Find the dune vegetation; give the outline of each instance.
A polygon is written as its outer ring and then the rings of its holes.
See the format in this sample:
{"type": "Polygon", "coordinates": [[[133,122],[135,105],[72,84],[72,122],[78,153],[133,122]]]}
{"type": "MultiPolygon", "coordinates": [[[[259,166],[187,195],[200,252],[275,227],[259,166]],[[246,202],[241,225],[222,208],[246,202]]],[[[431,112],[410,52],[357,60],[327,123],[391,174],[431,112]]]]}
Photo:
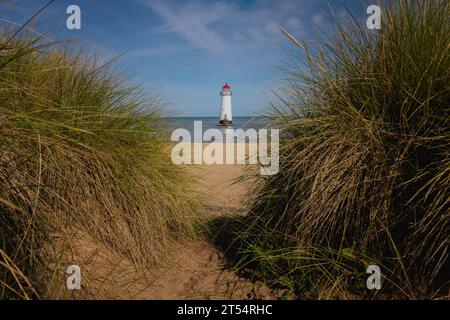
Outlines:
{"type": "Polygon", "coordinates": [[[295,60],[285,69],[285,80],[279,103],[274,103],[267,115],[272,127],[281,129],[280,144],[280,172],[272,177],[254,176],[258,183],[249,202],[249,214],[234,231],[234,246],[239,254],[237,263],[240,268],[276,287],[282,287],[302,298],[427,298],[449,297],[450,273],[450,144],[449,124],[450,90],[450,1],[407,1],[391,1],[383,5],[381,30],[369,30],[363,21],[350,15],[344,20],[336,19],[336,34],[314,42],[298,41],[288,31],[282,30],[293,43],[295,60]],[[381,270],[383,291],[366,289],[367,266],[377,264],[381,270]]]}
{"type": "Polygon", "coordinates": [[[63,260],[61,250],[44,255],[45,248],[53,248],[62,239],[71,239],[76,230],[81,230],[116,253],[127,258],[142,270],[168,258],[167,250],[175,241],[194,236],[193,219],[197,201],[190,193],[190,180],[179,166],[173,165],[162,134],[162,100],[131,85],[129,80],[114,70],[110,63],[100,64],[94,55],[80,53],[64,44],[53,43],[45,36],[35,36],[31,31],[2,29],[0,38],[0,298],[54,298],[46,280],[55,276],[48,273],[48,266],[63,260]]]}
{"type": "MultiPolygon", "coordinates": [[[[335,34],[324,32],[324,39],[310,42],[295,39],[288,30],[281,30],[293,45],[293,61],[287,65],[280,98],[266,113],[270,128],[280,128],[280,172],[271,176],[262,176],[252,167],[242,179],[250,179],[253,188],[248,198],[246,215],[211,218],[201,230],[220,247],[236,266],[239,274],[263,281],[286,297],[314,299],[347,298],[370,299],[448,299],[450,290],[450,135],[449,131],[450,85],[450,0],[383,1],[381,30],[368,30],[364,21],[349,15],[347,19],[337,18],[335,34]],[[368,265],[379,265],[382,277],[382,290],[366,289],[368,265]]],[[[137,281],[142,283],[148,270],[171,262],[171,248],[187,239],[195,238],[200,204],[192,178],[170,160],[170,145],[165,139],[162,99],[135,86],[109,62],[103,64],[96,56],[21,27],[0,29],[0,299],[66,298],[64,270],[78,254],[75,246],[95,244],[129,262],[138,270],[137,281]]],[[[88,278],[98,276],[84,272],[83,288],[91,286],[88,278]]]]}

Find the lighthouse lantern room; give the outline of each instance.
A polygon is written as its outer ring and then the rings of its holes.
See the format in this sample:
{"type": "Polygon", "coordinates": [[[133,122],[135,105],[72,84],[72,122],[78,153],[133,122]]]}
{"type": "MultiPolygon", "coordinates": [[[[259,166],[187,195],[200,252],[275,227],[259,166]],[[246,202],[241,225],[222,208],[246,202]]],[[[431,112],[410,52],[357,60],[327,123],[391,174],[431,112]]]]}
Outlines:
{"type": "Polygon", "coordinates": [[[232,92],[230,86],[226,83],[222,88],[221,93],[220,91],[221,98],[221,102],[220,117],[219,121],[221,125],[227,126],[232,124],[232,109],[231,100],[232,92]]]}

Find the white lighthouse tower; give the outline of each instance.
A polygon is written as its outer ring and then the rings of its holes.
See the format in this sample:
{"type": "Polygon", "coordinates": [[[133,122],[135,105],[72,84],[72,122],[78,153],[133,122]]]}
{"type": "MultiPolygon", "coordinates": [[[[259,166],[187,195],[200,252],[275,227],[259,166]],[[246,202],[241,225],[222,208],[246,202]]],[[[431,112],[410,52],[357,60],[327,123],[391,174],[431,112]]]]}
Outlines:
{"type": "Polygon", "coordinates": [[[222,88],[221,93],[220,91],[221,98],[221,102],[220,117],[219,121],[221,125],[231,125],[232,123],[232,111],[231,98],[232,94],[230,86],[226,83],[222,88]]]}

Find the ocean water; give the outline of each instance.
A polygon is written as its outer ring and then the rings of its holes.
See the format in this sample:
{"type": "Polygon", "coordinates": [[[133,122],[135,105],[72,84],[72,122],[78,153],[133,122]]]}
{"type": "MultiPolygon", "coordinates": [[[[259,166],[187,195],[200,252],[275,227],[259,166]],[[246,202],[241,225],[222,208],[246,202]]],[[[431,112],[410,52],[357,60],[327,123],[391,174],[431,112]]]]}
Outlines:
{"type": "MultiPolygon", "coordinates": [[[[198,141],[198,139],[194,139],[194,121],[202,121],[202,135],[206,130],[211,128],[218,129],[222,132],[222,137],[217,137],[217,141],[224,139],[227,140],[230,135],[231,131],[228,129],[241,129],[246,130],[252,128],[257,130],[265,127],[268,125],[268,121],[261,117],[233,117],[233,121],[231,126],[225,127],[219,125],[219,117],[165,117],[168,134],[168,138],[170,139],[170,136],[173,131],[178,128],[182,128],[186,129],[190,132],[192,141],[198,141]]],[[[210,142],[210,140],[201,139],[205,142],[210,142]]]]}

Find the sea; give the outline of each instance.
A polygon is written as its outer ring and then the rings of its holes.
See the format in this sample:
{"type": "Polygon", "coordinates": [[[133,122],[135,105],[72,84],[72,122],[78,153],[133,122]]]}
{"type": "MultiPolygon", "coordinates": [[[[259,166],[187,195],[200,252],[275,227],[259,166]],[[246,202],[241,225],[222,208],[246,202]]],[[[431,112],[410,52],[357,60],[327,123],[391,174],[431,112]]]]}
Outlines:
{"type": "MultiPolygon", "coordinates": [[[[192,141],[197,142],[199,140],[194,138],[194,121],[201,121],[202,125],[202,135],[206,130],[211,128],[218,129],[222,132],[223,139],[227,139],[230,134],[230,129],[241,129],[246,130],[251,128],[258,130],[268,126],[268,121],[262,117],[256,117],[243,116],[239,117],[233,117],[232,121],[232,125],[227,127],[219,125],[219,117],[166,117],[166,128],[168,132],[168,137],[170,140],[170,136],[173,131],[178,128],[183,128],[188,130],[191,136],[192,141]]],[[[202,138],[202,142],[210,142],[210,140],[206,140],[202,138]]],[[[221,137],[217,137],[215,141],[221,140],[221,137]]]]}

